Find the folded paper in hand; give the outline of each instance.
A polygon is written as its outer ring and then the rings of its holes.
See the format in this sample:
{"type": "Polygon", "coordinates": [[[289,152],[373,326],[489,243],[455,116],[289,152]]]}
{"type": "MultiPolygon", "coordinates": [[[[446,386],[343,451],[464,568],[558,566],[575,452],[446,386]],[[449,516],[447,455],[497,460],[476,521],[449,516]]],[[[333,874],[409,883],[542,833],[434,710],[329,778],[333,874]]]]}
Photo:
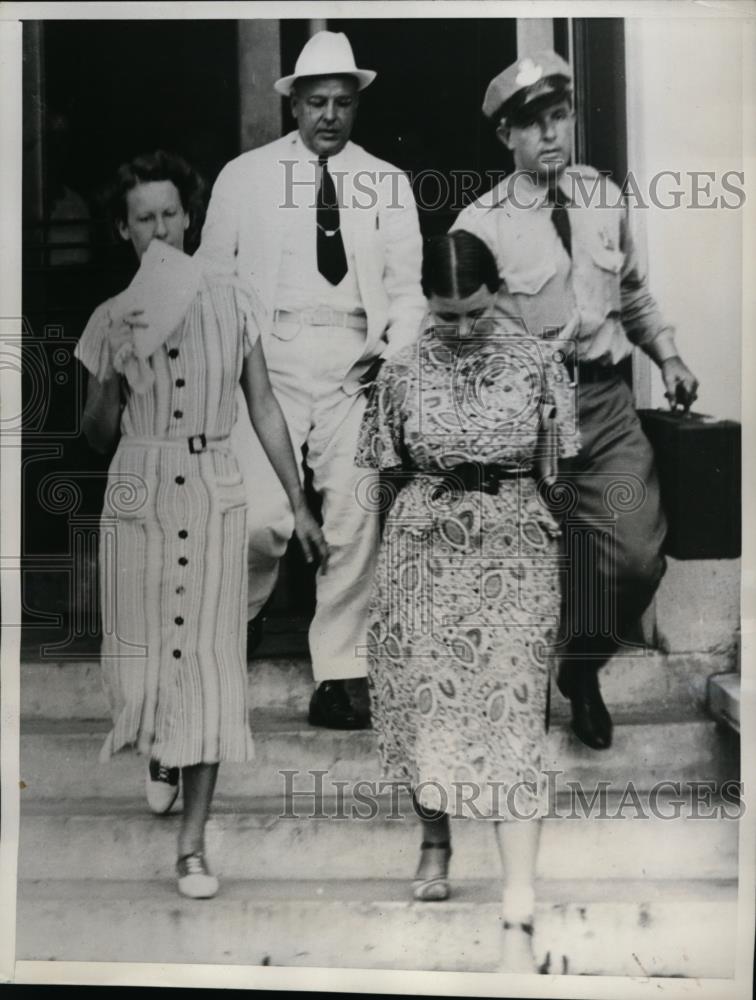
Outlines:
{"type": "Polygon", "coordinates": [[[199,261],[159,240],[152,240],[142,257],[139,269],[129,286],[111,302],[111,315],[121,315],[133,310],[143,310],[139,321],[147,325],[133,329],[133,341],[123,345],[113,359],[113,367],[125,376],[133,392],[145,393],[154,382],[154,375],[147,361],[179,326],[203,282],[203,268],[199,261]]]}

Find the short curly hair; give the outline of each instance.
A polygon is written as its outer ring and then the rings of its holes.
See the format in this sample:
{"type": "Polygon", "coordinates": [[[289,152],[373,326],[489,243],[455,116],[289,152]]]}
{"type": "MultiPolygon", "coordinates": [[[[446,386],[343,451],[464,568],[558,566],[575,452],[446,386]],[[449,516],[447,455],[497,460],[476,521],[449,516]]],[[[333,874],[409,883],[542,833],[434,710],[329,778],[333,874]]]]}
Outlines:
{"type": "Polygon", "coordinates": [[[190,242],[199,235],[204,219],[206,196],[206,185],[199,173],[179,155],[159,149],[155,151],[141,154],[124,163],[118,168],[108,193],[108,206],[114,223],[126,223],[128,216],[127,196],[129,191],[143,183],[168,180],[172,182],[178,190],[182,205],[190,220],[187,237],[190,242]]]}

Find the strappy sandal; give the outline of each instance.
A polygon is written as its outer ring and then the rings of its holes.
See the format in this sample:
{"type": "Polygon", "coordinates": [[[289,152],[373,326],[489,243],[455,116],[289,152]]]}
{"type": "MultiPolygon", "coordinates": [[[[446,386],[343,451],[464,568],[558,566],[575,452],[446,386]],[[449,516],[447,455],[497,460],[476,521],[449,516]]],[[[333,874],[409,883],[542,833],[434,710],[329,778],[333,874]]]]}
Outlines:
{"type": "Polygon", "coordinates": [[[528,964],[529,968],[513,968],[504,962],[503,955],[498,964],[496,971],[504,973],[518,973],[531,974],[537,971],[535,960],[533,954],[532,941],[534,933],[534,926],[532,922],[510,922],[502,917],[501,923],[502,931],[507,932],[518,930],[529,938],[531,960],[528,964]]]}
{"type": "Polygon", "coordinates": [[[534,933],[534,927],[532,923],[511,923],[505,920],[502,920],[502,928],[506,931],[518,928],[523,932],[532,938],[534,933]]]}
{"type": "Polygon", "coordinates": [[[451,843],[447,840],[435,843],[427,841],[421,842],[421,851],[434,849],[443,850],[445,854],[446,870],[445,874],[425,879],[417,878],[413,881],[413,898],[418,901],[443,901],[449,897],[450,891],[448,876],[448,865],[452,852],[451,843]]]}

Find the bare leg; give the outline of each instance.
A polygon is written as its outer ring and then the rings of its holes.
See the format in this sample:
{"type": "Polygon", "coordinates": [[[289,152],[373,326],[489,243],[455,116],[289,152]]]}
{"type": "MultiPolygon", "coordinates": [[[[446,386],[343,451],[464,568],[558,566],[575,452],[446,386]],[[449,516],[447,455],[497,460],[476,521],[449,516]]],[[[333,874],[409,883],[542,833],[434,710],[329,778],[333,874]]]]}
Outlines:
{"type": "Polygon", "coordinates": [[[178,853],[180,857],[204,850],[204,833],[217,778],[219,764],[202,764],[182,767],[183,795],[183,814],[182,823],[178,838],[178,853]]]}
{"type": "Polygon", "coordinates": [[[502,949],[499,971],[531,973],[536,971],[531,935],[522,927],[532,927],[534,915],[534,887],[541,828],[541,820],[511,821],[505,822],[495,822],[496,839],[501,859],[503,874],[502,920],[505,925],[502,934],[502,949]]]}

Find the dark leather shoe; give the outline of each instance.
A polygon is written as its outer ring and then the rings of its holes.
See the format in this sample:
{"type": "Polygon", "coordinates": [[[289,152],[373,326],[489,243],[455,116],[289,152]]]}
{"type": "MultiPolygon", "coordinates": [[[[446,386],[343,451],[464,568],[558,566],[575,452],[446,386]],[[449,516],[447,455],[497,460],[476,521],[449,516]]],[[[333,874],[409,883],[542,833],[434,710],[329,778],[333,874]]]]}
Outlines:
{"type": "Polygon", "coordinates": [[[594,749],[608,749],[612,742],[612,720],[601,695],[597,669],[588,664],[581,663],[571,664],[561,664],[557,680],[557,685],[561,693],[570,700],[572,711],[572,728],[576,736],[585,744],[594,749]]]}
{"type": "Polygon", "coordinates": [[[370,698],[367,677],[361,677],[347,679],[344,683],[346,692],[350,701],[352,707],[357,716],[362,720],[365,728],[371,728],[370,698]]]}
{"type": "Polygon", "coordinates": [[[359,714],[352,706],[343,680],[321,681],[312,696],[309,708],[308,721],[310,725],[343,730],[354,730],[366,728],[366,719],[359,714]]]}

